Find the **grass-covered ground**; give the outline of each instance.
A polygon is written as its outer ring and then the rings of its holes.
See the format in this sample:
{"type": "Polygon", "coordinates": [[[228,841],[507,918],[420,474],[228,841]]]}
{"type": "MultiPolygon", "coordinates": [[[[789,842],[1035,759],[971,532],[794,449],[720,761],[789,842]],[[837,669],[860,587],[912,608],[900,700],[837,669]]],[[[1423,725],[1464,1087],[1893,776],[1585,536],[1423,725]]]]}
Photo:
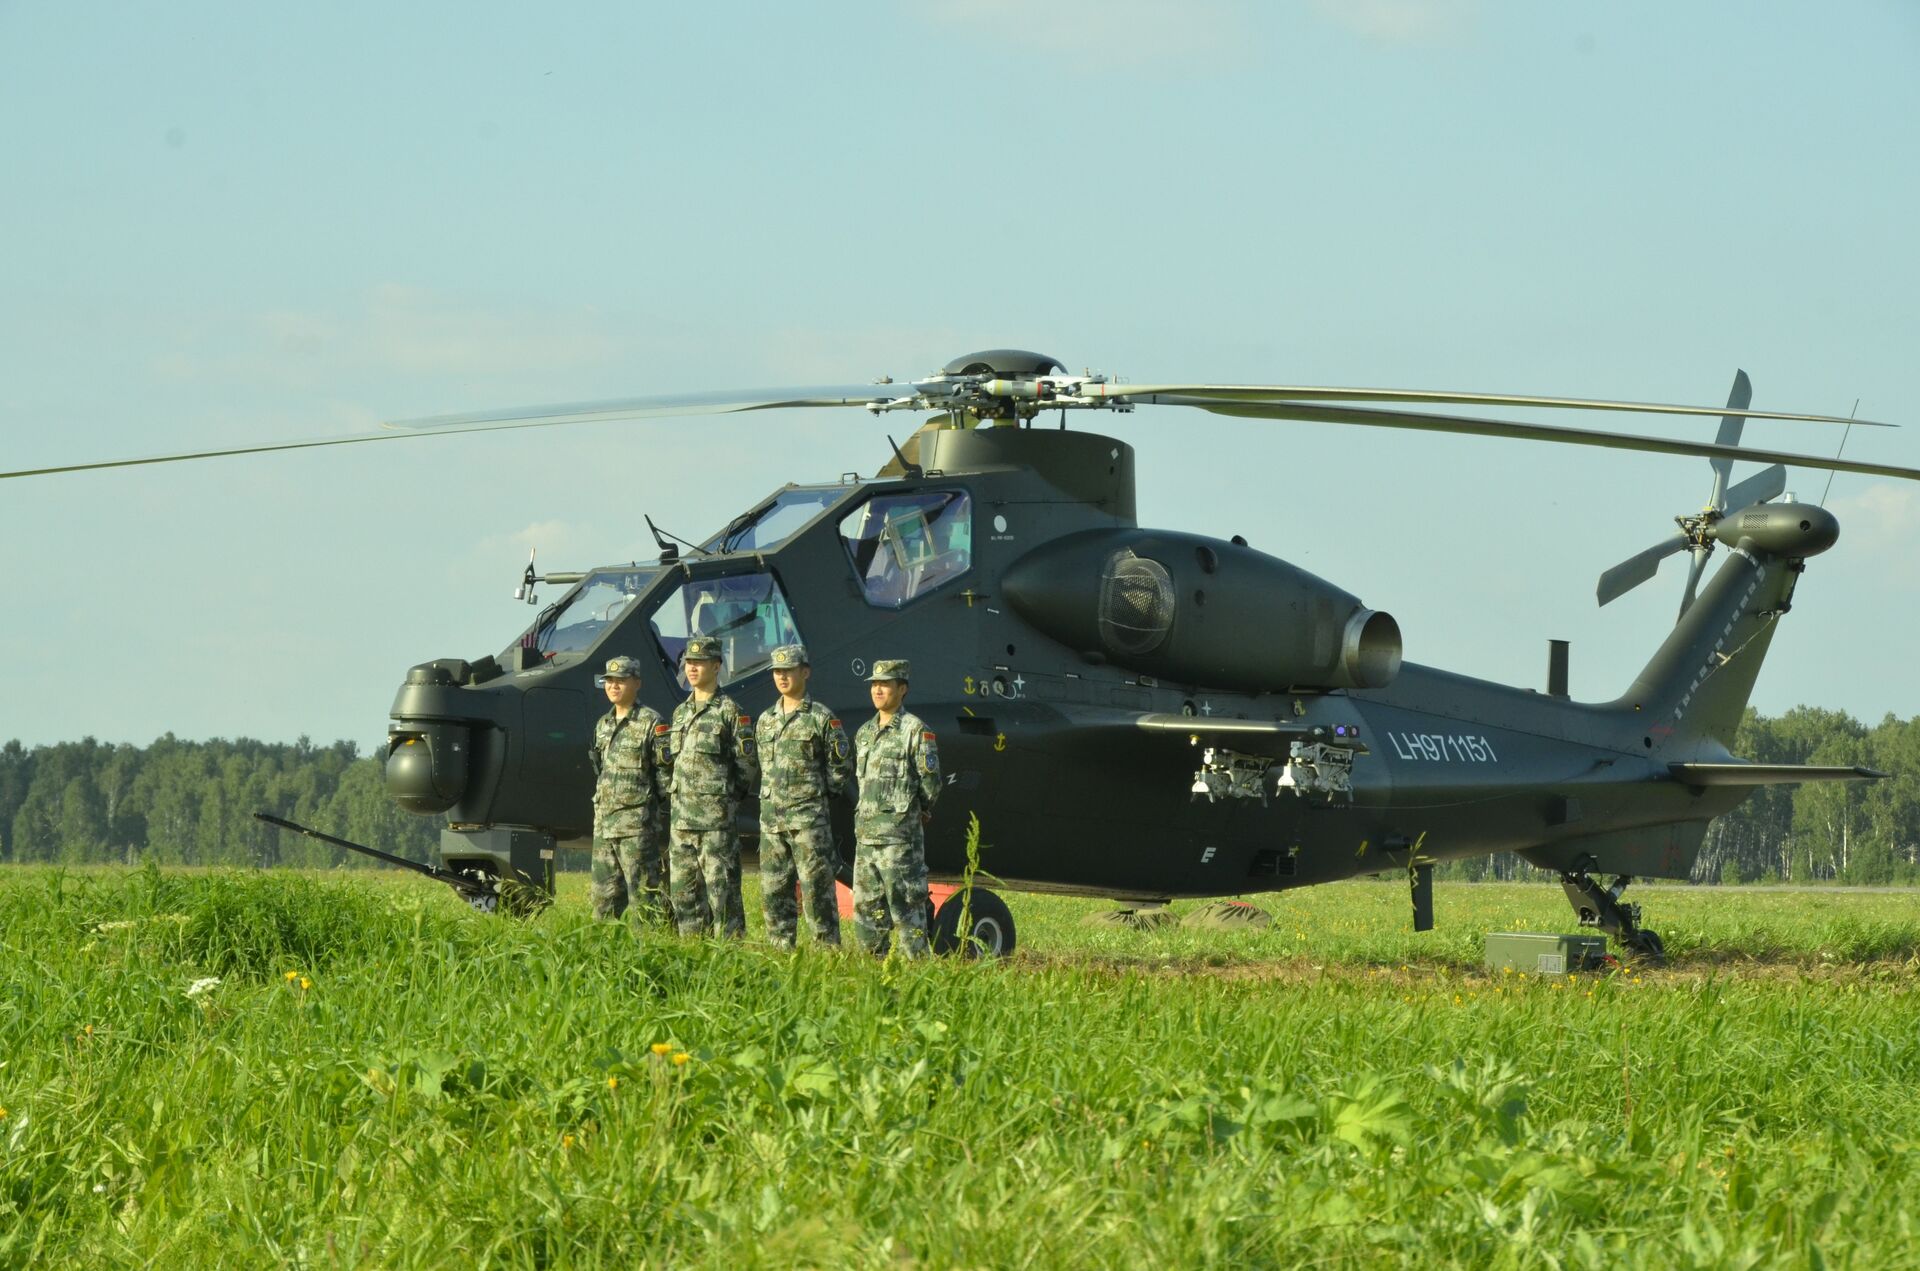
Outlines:
{"type": "Polygon", "coordinates": [[[1424,1266],[1920,1266],[1920,994],[1920,894],[1640,889],[1674,965],[1577,978],[1480,974],[1483,931],[1571,928],[1557,887],[1441,885],[1439,932],[1410,933],[1403,887],[1363,882],[1259,899],[1275,918],[1267,930],[1133,932],[1084,924],[1092,903],[1012,896],[1022,947],[1008,963],[877,964],[861,957],[682,941],[589,922],[577,875],[554,908],[527,923],[481,917],[425,880],[389,877],[8,870],[0,886],[0,1265],[290,1265],[306,1267],[1419,1265],[1424,1266]]]}

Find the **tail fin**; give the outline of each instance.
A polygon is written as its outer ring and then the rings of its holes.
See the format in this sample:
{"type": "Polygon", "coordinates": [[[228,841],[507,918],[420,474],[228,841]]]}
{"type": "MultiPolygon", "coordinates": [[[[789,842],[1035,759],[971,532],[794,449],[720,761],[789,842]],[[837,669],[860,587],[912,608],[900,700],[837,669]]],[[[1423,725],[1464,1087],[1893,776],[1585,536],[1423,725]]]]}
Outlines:
{"type": "Polygon", "coordinates": [[[1649,747],[1691,755],[1703,749],[1701,742],[1717,743],[1720,750],[1730,748],[1779,618],[1787,610],[1802,564],[1750,546],[1731,548],[1725,561],[1614,707],[1633,710],[1645,718],[1649,747]]]}

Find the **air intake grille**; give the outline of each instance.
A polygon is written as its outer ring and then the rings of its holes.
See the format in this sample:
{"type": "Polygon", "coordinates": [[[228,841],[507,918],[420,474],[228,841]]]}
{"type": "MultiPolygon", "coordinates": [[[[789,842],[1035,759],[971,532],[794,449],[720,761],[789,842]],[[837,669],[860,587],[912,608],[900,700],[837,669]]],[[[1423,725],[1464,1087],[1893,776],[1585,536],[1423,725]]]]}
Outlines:
{"type": "Polygon", "coordinates": [[[1115,654],[1136,655],[1152,652],[1166,640],[1174,618],[1175,598],[1171,577],[1163,565],[1123,549],[1110,557],[1103,575],[1099,611],[1099,626],[1103,641],[1115,654]]]}

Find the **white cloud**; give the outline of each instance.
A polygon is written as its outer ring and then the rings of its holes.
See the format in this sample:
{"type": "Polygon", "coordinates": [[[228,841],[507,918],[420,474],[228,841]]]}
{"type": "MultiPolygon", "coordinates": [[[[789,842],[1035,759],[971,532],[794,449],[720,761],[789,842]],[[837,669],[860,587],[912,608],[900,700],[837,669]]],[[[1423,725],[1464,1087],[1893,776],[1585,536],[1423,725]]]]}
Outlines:
{"type": "Polygon", "coordinates": [[[1920,548],[1920,486],[1908,483],[1899,484],[1876,482],[1855,493],[1832,500],[1831,509],[1841,522],[1841,541],[1848,547],[1905,556],[1920,548]]]}

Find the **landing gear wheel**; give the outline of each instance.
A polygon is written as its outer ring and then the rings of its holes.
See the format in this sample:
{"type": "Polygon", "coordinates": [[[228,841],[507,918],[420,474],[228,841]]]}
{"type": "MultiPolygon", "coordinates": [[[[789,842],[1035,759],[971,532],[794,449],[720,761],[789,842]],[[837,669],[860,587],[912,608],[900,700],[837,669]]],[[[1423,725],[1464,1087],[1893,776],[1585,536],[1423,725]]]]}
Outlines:
{"type": "Polygon", "coordinates": [[[1663,965],[1666,960],[1663,941],[1655,931],[1641,929],[1622,942],[1628,950],[1655,965],[1663,965]]]}
{"type": "Polygon", "coordinates": [[[500,912],[501,901],[498,877],[490,871],[474,868],[460,870],[462,875],[484,885],[485,890],[461,890],[459,893],[469,906],[477,912],[492,914],[500,912]]]}
{"type": "Polygon", "coordinates": [[[1591,858],[1583,858],[1561,876],[1563,888],[1581,926],[1597,928],[1607,934],[1625,951],[1656,965],[1665,963],[1664,945],[1657,933],[1640,926],[1641,906],[1621,901],[1621,895],[1632,881],[1631,876],[1620,874],[1610,886],[1603,885],[1590,874],[1591,858]]]}
{"type": "Polygon", "coordinates": [[[955,892],[935,913],[928,932],[934,953],[945,954],[959,951],[969,957],[983,956],[1002,957],[1010,955],[1016,945],[1016,929],[1010,909],[1002,899],[990,890],[976,887],[971,890],[971,903],[969,908],[965,892],[955,892]],[[970,927],[964,938],[960,929],[963,906],[969,909],[970,927]]]}
{"type": "Polygon", "coordinates": [[[552,895],[541,887],[516,879],[507,879],[497,885],[499,911],[517,918],[530,918],[544,910],[552,901],[552,895]]]}

